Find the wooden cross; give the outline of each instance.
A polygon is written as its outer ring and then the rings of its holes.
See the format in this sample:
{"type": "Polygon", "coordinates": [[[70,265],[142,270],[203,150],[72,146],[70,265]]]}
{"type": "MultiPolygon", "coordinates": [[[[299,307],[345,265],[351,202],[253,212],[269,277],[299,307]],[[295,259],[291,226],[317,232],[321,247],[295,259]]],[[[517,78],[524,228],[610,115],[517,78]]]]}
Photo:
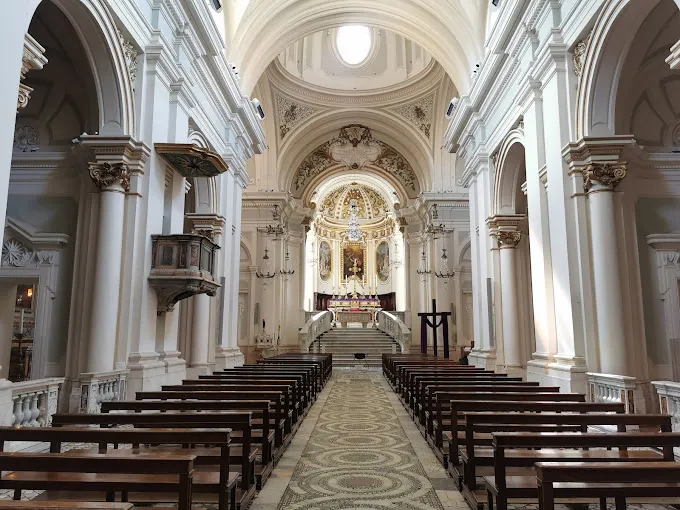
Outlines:
{"type": "Polygon", "coordinates": [[[436,299],[432,299],[432,313],[419,313],[418,316],[421,317],[421,353],[427,354],[427,329],[428,327],[433,329],[434,344],[433,351],[434,356],[438,356],[437,335],[437,329],[439,326],[443,326],[444,353],[444,359],[449,359],[449,345],[448,322],[448,317],[453,314],[450,312],[437,312],[436,305],[436,299]],[[441,318],[441,322],[437,323],[437,319],[441,318]]]}

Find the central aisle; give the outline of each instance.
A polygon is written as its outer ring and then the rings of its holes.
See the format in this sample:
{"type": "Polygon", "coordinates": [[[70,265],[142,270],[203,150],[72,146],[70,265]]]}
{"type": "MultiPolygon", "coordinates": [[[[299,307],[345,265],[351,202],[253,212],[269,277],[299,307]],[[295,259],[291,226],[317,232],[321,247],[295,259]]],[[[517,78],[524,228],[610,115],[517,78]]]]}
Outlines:
{"type": "Polygon", "coordinates": [[[462,497],[455,489],[453,482],[436,459],[381,374],[376,371],[334,370],[333,378],[313,407],[289,449],[279,463],[273,477],[255,501],[253,510],[274,509],[284,510],[341,509],[420,509],[467,508],[462,497]]]}

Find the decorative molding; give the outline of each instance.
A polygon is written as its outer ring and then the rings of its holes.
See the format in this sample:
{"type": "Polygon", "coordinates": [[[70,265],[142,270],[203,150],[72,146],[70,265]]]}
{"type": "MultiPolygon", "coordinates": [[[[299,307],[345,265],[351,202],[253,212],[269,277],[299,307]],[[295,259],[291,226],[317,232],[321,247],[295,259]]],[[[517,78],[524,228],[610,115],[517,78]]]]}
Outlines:
{"type": "Polygon", "coordinates": [[[606,163],[602,164],[598,163],[589,164],[583,169],[584,189],[588,193],[594,185],[599,185],[605,188],[613,190],[626,176],[627,172],[627,162],[620,162],[618,163],[606,163]]]}
{"type": "Polygon", "coordinates": [[[31,126],[23,124],[17,124],[15,128],[13,146],[23,152],[34,152],[40,143],[40,138],[35,128],[31,126]]]}
{"type": "Polygon", "coordinates": [[[522,237],[522,233],[519,231],[498,231],[495,235],[501,247],[514,248],[518,245],[522,237]]]}
{"type": "Polygon", "coordinates": [[[585,62],[586,53],[587,51],[588,45],[592,36],[592,32],[583,39],[576,44],[574,48],[572,57],[575,75],[580,78],[582,74],[585,62]]]}
{"type": "Polygon", "coordinates": [[[321,111],[308,105],[302,104],[280,94],[276,94],[276,101],[277,123],[279,130],[279,136],[282,141],[287,134],[306,119],[321,111]]]}
{"type": "Polygon", "coordinates": [[[3,241],[2,252],[2,257],[1,262],[3,266],[24,267],[28,264],[31,259],[33,259],[34,252],[16,239],[11,238],[3,241]]]}
{"type": "Polygon", "coordinates": [[[433,93],[428,96],[420,98],[413,102],[393,108],[392,110],[413,125],[425,135],[429,140],[431,137],[435,94],[433,93]]]}
{"type": "Polygon", "coordinates": [[[294,179],[295,190],[300,192],[310,180],[334,164],[343,164],[347,169],[357,170],[369,165],[378,166],[396,178],[410,191],[415,195],[419,189],[416,175],[408,160],[388,144],[379,140],[375,140],[369,128],[358,124],[353,124],[343,127],[340,131],[339,136],[323,144],[312,151],[302,162],[296,172],[294,179]]]}
{"type": "Polygon", "coordinates": [[[118,31],[118,35],[123,51],[128,69],[131,83],[134,89],[134,84],[136,80],[138,68],[138,52],[130,42],[126,41],[124,37],[120,31],[118,31]]]}
{"type": "Polygon", "coordinates": [[[126,165],[122,163],[115,163],[113,164],[106,162],[99,163],[93,162],[89,164],[89,174],[94,183],[101,189],[108,188],[118,184],[127,192],[130,190],[130,173],[126,165]]]}
{"type": "MultiPolygon", "coordinates": [[[[34,38],[27,33],[24,38],[24,47],[22,57],[22,64],[20,72],[20,81],[23,81],[30,70],[41,70],[48,61],[44,54],[46,49],[38,43],[34,38]]],[[[17,111],[26,107],[30,98],[30,94],[34,90],[20,82],[18,93],[17,106],[17,111]]]]}
{"type": "Polygon", "coordinates": [[[188,178],[193,177],[213,177],[228,171],[228,165],[221,156],[213,151],[199,147],[195,144],[157,143],[154,146],[157,153],[175,170],[183,176],[188,178]]]}

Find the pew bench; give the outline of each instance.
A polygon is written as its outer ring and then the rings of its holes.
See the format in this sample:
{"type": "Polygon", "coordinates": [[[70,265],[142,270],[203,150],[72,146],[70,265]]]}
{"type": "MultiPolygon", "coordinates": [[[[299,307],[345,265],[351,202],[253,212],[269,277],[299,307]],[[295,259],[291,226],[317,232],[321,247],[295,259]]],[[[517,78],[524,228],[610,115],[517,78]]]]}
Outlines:
{"type": "MultiPolygon", "coordinates": [[[[602,462],[610,463],[674,461],[673,447],[680,446],[680,433],[652,433],[630,432],[605,434],[561,433],[512,433],[501,432],[493,434],[493,456],[494,475],[484,477],[489,508],[493,508],[495,499],[497,510],[507,510],[508,500],[518,498],[525,500],[537,497],[537,483],[534,465],[539,462],[578,463],[602,462]],[[508,477],[509,469],[519,469],[518,474],[508,477]],[[660,448],[662,453],[651,449],[660,448]],[[628,448],[646,448],[632,450],[628,448]]],[[[478,507],[483,506],[483,498],[474,497],[478,507]]]]}
{"type": "Polygon", "coordinates": [[[0,479],[0,489],[10,489],[14,491],[14,500],[20,500],[22,490],[67,491],[72,492],[105,493],[106,502],[114,502],[117,493],[121,493],[121,497],[124,503],[129,493],[147,491],[169,494],[168,498],[177,496],[177,510],[191,510],[195,454],[151,454],[142,456],[129,453],[112,456],[105,454],[84,452],[50,453],[12,453],[0,452],[0,471],[4,472],[0,479]]]}
{"type": "Polygon", "coordinates": [[[19,510],[27,509],[34,510],[133,510],[133,505],[129,503],[85,502],[55,501],[38,501],[34,500],[28,501],[0,500],[0,510],[8,509],[19,510]]]}
{"type": "Polygon", "coordinates": [[[680,500],[680,463],[669,461],[664,462],[638,462],[622,463],[600,462],[584,463],[540,462],[536,464],[536,484],[538,488],[539,510],[554,510],[556,499],[571,501],[577,498],[581,500],[595,500],[600,502],[600,510],[606,510],[606,498],[613,498],[616,503],[616,510],[625,510],[627,498],[640,498],[641,503],[648,503],[660,498],[676,500],[676,507],[680,500]]]}
{"type": "MultiPolygon", "coordinates": [[[[103,429],[127,426],[137,428],[164,429],[180,428],[215,429],[231,428],[230,463],[230,471],[236,472],[238,481],[235,500],[237,509],[244,510],[251,504],[256,492],[255,476],[257,455],[261,452],[259,446],[253,444],[251,436],[251,412],[226,411],[218,413],[203,412],[199,413],[182,412],[75,414],[54,414],[52,421],[52,427],[79,426],[98,426],[103,429]],[[240,431],[241,438],[234,441],[234,436],[238,436],[240,431]],[[233,446],[238,441],[241,446],[233,446]]],[[[192,453],[199,456],[198,460],[200,464],[214,465],[219,451],[209,447],[205,449],[193,448],[192,453]]],[[[159,441],[155,439],[143,444],[155,444],[159,441]]]]}

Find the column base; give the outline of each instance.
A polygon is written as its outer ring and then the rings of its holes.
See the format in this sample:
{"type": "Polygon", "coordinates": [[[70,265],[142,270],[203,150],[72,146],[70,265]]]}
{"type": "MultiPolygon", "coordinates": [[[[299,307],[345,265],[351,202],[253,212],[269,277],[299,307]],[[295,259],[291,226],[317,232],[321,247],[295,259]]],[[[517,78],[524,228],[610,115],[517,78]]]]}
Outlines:
{"type": "Polygon", "coordinates": [[[219,347],[216,349],[215,362],[215,370],[218,371],[243,365],[246,362],[243,354],[239,348],[229,348],[219,347]]]}
{"type": "Polygon", "coordinates": [[[496,370],[496,353],[495,349],[475,349],[470,352],[468,356],[469,364],[489,370],[496,370]]]}
{"type": "Polygon", "coordinates": [[[128,365],[130,372],[128,379],[128,396],[133,399],[136,392],[143,391],[159,391],[162,385],[181,384],[182,380],[186,378],[186,361],[178,357],[179,353],[169,352],[160,354],[155,353],[134,353],[130,355],[128,365]]]}
{"type": "Polygon", "coordinates": [[[496,372],[508,374],[509,377],[519,377],[526,378],[526,367],[519,365],[496,365],[496,372]]]}
{"type": "Polygon", "coordinates": [[[6,379],[0,379],[0,426],[12,426],[14,419],[13,401],[12,397],[13,391],[13,383],[6,379]]]}
{"type": "Polygon", "coordinates": [[[569,358],[556,356],[551,359],[544,357],[539,354],[534,354],[534,359],[527,362],[526,377],[528,381],[536,381],[545,386],[559,386],[562,392],[586,393],[587,385],[586,367],[581,358],[569,358]]]}
{"type": "Polygon", "coordinates": [[[186,371],[187,379],[197,379],[201,375],[210,375],[214,370],[214,364],[204,363],[206,364],[199,364],[187,366],[186,371]]]}

